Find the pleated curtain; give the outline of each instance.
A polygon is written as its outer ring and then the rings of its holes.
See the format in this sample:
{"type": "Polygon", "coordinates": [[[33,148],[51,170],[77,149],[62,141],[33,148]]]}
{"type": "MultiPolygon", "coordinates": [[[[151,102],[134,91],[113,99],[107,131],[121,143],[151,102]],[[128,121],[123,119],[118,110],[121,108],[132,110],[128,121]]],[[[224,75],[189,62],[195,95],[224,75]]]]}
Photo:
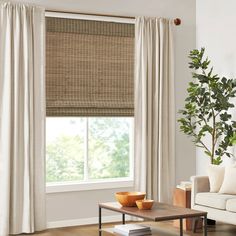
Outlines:
{"type": "Polygon", "coordinates": [[[44,61],[44,41],[45,34],[44,9],[34,6],[17,3],[12,3],[2,2],[0,5],[0,235],[3,236],[11,234],[29,233],[39,230],[45,229],[46,225],[45,206],[45,183],[44,176],[45,140],[44,142],[45,122],[44,61]]]}
{"type": "Polygon", "coordinates": [[[174,94],[174,66],[172,28],[172,21],[167,19],[151,18],[140,17],[136,19],[135,32],[135,64],[135,123],[135,186],[136,190],[147,192],[147,197],[156,200],[167,203],[172,201],[172,193],[174,185],[175,175],[175,117],[174,94]]]}

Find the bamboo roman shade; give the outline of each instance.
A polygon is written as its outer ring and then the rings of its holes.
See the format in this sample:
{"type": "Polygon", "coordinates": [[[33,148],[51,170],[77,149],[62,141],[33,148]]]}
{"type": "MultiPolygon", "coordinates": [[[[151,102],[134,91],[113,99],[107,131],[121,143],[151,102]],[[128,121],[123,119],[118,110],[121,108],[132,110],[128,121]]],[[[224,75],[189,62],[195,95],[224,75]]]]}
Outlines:
{"type": "Polygon", "coordinates": [[[47,116],[133,116],[134,112],[134,25],[108,22],[46,17],[46,100],[47,116]]]}

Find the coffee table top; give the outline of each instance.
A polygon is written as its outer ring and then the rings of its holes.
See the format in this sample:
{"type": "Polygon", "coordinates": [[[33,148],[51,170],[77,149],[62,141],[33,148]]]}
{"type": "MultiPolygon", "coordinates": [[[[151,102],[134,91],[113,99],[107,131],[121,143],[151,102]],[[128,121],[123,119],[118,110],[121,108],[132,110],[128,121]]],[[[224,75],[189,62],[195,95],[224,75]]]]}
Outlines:
{"type": "Polygon", "coordinates": [[[108,202],[106,203],[101,203],[100,202],[99,207],[118,212],[138,217],[149,220],[156,221],[172,220],[177,219],[195,217],[206,216],[207,212],[200,211],[194,210],[188,208],[184,208],[167,204],[156,202],[153,205],[152,209],[150,210],[140,210],[136,207],[123,207],[117,202],[108,202]]]}

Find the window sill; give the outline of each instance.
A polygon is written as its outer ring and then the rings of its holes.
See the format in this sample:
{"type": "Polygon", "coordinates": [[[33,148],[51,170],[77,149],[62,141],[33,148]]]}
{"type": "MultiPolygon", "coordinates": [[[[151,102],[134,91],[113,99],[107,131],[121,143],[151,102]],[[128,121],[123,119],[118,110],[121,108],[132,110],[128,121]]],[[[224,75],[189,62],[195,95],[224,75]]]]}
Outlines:
{"type": "Polygon", "coordinates": [[[133,187],[134,183],[133,179],[129,178],[123,178],[118,179],[110,179],[94,181],[84,182],[70,182],[52,183],[48,183],[46,186],[46,193],[55,193],[64,192],[83,191],[95,190],[104,189],[109,189],[120,188],[133,187]]]}

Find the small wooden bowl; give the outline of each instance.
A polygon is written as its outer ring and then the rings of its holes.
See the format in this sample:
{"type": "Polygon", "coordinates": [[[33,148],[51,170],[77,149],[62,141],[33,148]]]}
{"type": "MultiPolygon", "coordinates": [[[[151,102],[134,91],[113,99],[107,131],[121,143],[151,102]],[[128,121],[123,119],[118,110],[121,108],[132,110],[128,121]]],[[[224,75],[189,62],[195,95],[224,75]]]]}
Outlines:
{"type": "Polygon", "coordinates": [[[142,192],[117,192],[115,195],[115,196],[117,200],[122,206],[127,207],[134,207],[136,206],[136,202],[137,200],[141,200],[144,199],[146,194],[142,192]]]}
{"type": "Polygon", "coordinates": [[[137,207],[141,210],[150,210],[152,208],[154,201],[155,200],[137,200],[136,203],[137,207]]]}

